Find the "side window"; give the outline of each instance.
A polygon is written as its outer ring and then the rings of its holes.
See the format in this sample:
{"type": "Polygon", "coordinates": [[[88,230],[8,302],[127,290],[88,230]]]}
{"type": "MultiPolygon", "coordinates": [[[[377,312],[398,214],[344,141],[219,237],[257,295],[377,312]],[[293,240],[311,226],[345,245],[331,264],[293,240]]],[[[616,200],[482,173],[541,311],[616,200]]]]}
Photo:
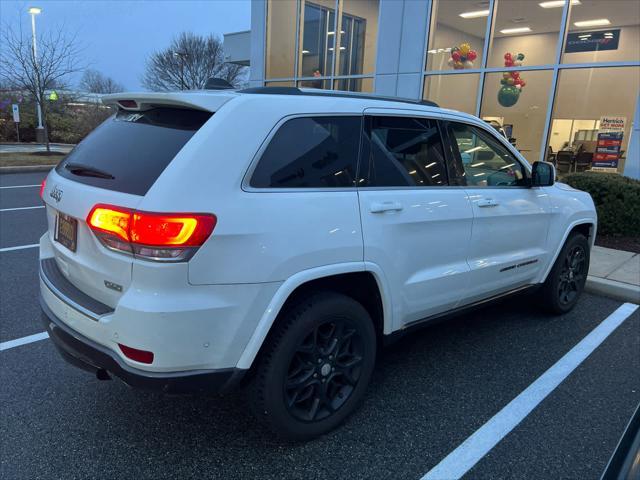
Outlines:
{"type": "Polygon", "coordinates": [[[295,118],[285,122],[274,135],[261,157],[251,178],[250,185],[257,188],[335,188],[355,186],[362,117],[358,116],[343,116],[327,117],[313,117],[295,118]]]}
{"type": "Polygon", "coordinates": [[[450,122],[449,127],[449,134],[453,144],[454,155],[458,156],[462,164],[467,185],[484,187],[499,186],[525,186],[527,182],[526,177],[526,171],[520,163],[508,150],[489,134],[476,127],[460,123],[450,122]]]}
{"type": "Polygon", "coordinates": [[[363,152],[363,179],[359,185],[376,186],[438,186],[447,184],[446,168],[440,133],[436,121],[422,118],[371,116],[366,118],[366,136],[363,152]]]}

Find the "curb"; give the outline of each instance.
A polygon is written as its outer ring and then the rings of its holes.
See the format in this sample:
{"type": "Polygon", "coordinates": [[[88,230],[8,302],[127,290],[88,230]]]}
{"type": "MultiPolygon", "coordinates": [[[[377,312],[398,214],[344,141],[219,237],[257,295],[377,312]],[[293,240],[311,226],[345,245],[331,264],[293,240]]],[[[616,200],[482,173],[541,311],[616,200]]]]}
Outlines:
{"type": "Polygon", "coordinates": [[[17,173],[22,173],[41,172],[48,171],[54,168],[57,165],[32,165],[28,166],[12,166],[0,167],[0,174],[17,173]]]}
{"type": "Polygon", "coordinates": [[[588,276],[585,286],[585,291],[605,296],[621,301],[630,302],[637,304],[640,304],[640,286],[633,285],[600,277],[588,276]]]}

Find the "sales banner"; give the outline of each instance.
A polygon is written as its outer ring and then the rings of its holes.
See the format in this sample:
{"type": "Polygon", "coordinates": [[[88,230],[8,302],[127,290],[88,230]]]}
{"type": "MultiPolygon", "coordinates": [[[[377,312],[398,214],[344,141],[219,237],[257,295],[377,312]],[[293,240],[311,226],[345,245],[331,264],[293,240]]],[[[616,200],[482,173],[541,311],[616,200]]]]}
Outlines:
{"type": "Polygon", "coordinates": [[[626,121],[626,117],[614,116],[602,116],[600,119],[596,148],[593,158],[592,165],[593,168],[606,168],[617,169],[620,157],[625,125],[626,121]]]}

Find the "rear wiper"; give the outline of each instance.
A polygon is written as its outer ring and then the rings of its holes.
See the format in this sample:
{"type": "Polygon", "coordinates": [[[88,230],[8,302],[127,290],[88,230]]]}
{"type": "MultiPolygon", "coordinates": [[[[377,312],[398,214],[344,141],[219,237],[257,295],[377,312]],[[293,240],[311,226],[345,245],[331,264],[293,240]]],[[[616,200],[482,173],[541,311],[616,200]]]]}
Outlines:
{"type": "Polygon", "coordinates": [[[85,176],[101,178],[110,179],[115,179],[115,177],[109,173],[92,166],[80,163],[70,162],[65,164],[64,168],[68,170],[72,173],[79,176],[85,176]]]}

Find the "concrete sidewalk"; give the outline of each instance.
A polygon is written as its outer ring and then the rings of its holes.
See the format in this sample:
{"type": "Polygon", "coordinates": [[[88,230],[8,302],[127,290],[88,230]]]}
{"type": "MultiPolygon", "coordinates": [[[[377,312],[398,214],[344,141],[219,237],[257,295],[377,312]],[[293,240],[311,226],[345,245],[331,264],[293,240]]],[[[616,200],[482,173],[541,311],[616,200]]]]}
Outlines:
{"type": "Polygon", "coordinates": [[[587,291],[611,297],[620,300],[640,304],[640,255],[635,253],[594,246],[591,253],[589,273],[585,287],[587,291]]]}

